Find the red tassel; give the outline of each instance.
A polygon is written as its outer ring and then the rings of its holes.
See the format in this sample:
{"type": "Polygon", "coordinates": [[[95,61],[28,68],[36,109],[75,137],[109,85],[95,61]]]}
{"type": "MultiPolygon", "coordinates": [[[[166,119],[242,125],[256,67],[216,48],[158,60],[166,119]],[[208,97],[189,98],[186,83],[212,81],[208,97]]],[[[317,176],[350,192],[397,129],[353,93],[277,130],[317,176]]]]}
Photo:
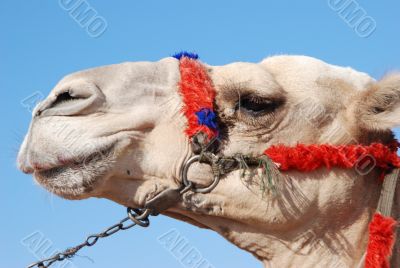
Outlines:
{"type": "Polygon", "coordinates": [[[373,218],[373,219],[369,225],[369,238],[365,263],[365,268],[389,268],[388,256],[391,256],[394,243],[395,239],[395,234],[394,230],[396,226],[397,222],[393,218],[389,217],[385,217],[378,213],[376,213],[373,218]]]}

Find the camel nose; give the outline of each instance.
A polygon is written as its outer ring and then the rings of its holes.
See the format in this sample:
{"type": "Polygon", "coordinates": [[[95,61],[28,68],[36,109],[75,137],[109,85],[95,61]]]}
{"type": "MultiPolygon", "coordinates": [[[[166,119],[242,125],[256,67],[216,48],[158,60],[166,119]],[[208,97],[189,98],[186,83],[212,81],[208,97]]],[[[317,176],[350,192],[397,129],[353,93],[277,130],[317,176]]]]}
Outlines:
{"type": "Polygon", "coordinates": [[[83,81],[74,81],[57,87],[48,97],[36,110],[34,116],[67,116],[88,114],[96,111],[96,109],[104,103],[105,99],[104,95],[94,83],[83,81]]]}

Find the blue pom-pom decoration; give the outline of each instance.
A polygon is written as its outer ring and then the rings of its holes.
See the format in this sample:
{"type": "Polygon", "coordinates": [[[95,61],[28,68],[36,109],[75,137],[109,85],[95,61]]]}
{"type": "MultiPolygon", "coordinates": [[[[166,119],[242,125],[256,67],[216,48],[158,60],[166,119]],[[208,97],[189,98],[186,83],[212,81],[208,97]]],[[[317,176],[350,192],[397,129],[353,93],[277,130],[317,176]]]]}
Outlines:
{"type": "Polygon", "coordinates": [[[216,114],[210,109],[206,108],[202,108],[201,110],[195,113],[198,119],[198,124],[201,125],[205,125],[210,128],[216,130],[217,130],[218,127],[216,121],[216,114]]]}
{"type": "Polygon", "coordinates": [[[182,51],[177,53],[176,53],[171,57],[173,57],[179,60],[183,57],[186,57],[197,60],[199,58],[198,54],[192,52],[182,51]]]}

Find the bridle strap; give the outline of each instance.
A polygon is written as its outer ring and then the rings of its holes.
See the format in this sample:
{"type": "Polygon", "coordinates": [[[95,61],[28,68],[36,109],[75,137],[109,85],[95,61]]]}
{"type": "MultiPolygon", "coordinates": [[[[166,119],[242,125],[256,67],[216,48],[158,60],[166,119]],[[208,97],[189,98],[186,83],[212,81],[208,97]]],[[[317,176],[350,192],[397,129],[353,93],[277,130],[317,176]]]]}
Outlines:
{"type": "MultiPolygon", "coordinates": [[[[379,213],[384,216],[389,217],[393,216],[392,215],[392,209],[396,190],[397,182],[399,178],[400,173],[400,169],[396,168],[390,173],[385,176],[382,186],[380,197],[378,202],[377,211],[379,213]]],[[[387,258],[390,263],[391,256],[393,255],[389,255],[387,258]]]]}
{"type": "Polygon", "coordinates": [[[391,216],[391,212],[393,205],[394,201],[394,197],[396,189],[397,182],[400,174],[400,169],[396,168],[390,173],[386,175],[384,180],[382,186],[381,192],[377,208],[377,212],[378,212],[384,216],[391,216]]]}
{"type": "Polygon", "coordinates": [[[400,172],[400,168],[394,168],[392,172],[385,175],[382,185],[380,196],[376,210],[372,220],[369,225],[369,235],[367,249],[363,255],[358,266],[356,267],[388,267],[393,253],[391,253],[391,239],[394,244],[396,232],[395,234],[396,219],[392,218],[392,211],[397,183],[399,179],[400,172]],[[379,250],[375,243],[381,244],[380,247],[385,248],[383,251],[379,250]],[[381,226],[381,230],[376,230],[377,226],[381,226]],[[386,228],[393,229],[390,231],[386,228]]]}

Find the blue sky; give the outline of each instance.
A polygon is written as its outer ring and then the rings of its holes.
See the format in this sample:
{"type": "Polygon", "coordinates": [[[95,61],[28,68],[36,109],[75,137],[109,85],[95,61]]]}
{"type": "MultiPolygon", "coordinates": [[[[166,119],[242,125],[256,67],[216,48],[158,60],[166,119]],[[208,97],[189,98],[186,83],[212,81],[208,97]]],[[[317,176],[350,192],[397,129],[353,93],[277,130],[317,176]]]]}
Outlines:
{"type": "MultiPolygon", "coordinates": [[[[103,34],[93,38],[103,30],[94,31],[95,25],[81,27],[65,7],[65,3],[72,0],[5,0],[0,2],[0,78],[2,126],[0,144],[0,189],[1,193],[0,267],[21,267],[35,260],[35,255],[42,256],[44,252],[32,250],[34,241],[48,241],[49,251],[66,248],[80,242],[88,234],[99,231],[124,216],[124,208],[107,200],[91,199],[77,202],[67,201],[51,195],[34,183],[31,177],[18,171],[15,164],[15,160],[19,145],[28,127],[31,116],[23,100],[37,92],[46,95],[60,78],[71,72],[91,67],[127,61],[149,60],[154,61],[184,49],[199,53],[202,60],[210,64],[220,65],[235,61],[257,62],[269,55],[280,54],[303,54],[317,57],[334,64],[349,66],[378,78],[390,70],[399,69],[400,38],[398,28],[400,24],[400,2],[394,0],[380,1],[351,1],[352,6],[358,5],[364,14],[353,26],[335,8],[341,0],[287,1],[209,1],[102,1],[90,0],[84,1],[96,15],[98,25],[107,25],[103,34]],[[368,26],[377,26],[373,32],[368,33],[368,26]]],[[[190,247],[199,251],[207,262],[216,267],[262,267],[250,254],[236,248],[213,232],[200,229],[162,216],[153,219],[150,228],[129,230],[99,242],[95,247],[83,250],[69,267],[192,267],[181,263],[182,256],[165,248],[158,238],[164,234],[171,232],[184,238],[190,247]]]]}

